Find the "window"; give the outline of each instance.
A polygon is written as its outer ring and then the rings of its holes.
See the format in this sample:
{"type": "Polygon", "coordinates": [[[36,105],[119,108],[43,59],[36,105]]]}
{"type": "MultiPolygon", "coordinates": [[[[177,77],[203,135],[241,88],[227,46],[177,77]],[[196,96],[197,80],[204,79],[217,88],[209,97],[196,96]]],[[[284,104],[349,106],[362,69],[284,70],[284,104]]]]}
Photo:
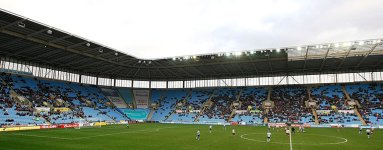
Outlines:
{"type": "Polygon", "coordinates": [[[185,88],[195,88],[196,87],[195,82],[196,81],[192,80],[190,81],[185,81],[185,88]]]}
{"type": "Polygon", "coordinates": [[[133,81],[133,87],[138,88],[149,88],[149,81],[133,81]]]}
{"type": "Polygon", "coordinates": [[[166,88],[166,81],[152,81],[150,82],[151,84],[151,88],[166,88]]]}
{"type": "Polygon", "coordinates": [[[122,80],[116,79],[116,86],[119,87],[132,87],[132,81],[130,80],[122,80]]]}
{"type": "Polygon", "coordinates": [[[259,78],[246,78],[246,86],[259,86],[259,78]]]}
{"type": "Polygon", "coordinates": [[[98,85],[109,86],[114,86],[114,79],[106,78],[98,78],[98,85]]]}
{"type": "Polygon", "coordinates": [[[183,81],[168,81],[168,88],[183,88],[183,81]]]}
{"type": "Polygon", "coordinates": [[[81,77],[81,83],[87,84],[91,84],[96,85],[96,79],[97,81],[96,77],[91,76],[87,76],[83,75],[81,77]]]}

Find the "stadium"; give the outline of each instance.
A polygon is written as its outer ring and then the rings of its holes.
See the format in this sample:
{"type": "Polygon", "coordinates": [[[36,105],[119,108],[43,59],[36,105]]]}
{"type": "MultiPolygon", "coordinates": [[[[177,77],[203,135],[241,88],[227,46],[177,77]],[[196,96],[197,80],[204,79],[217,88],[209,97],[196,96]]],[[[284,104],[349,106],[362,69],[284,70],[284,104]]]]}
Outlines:
{"type": "Polygon", "coordinates": [[[141,59],[109,47],[44,24],[14,13],[1,9],[0,14],[0,79],[2,83],[0,89],[0,149],[8,150],[29,149],[87,149],[91,150],[102,149],[221,149],[334,149],[345,150],[382,149],[383,131],[383,43],[382,38],[356,40],[252,50],[172,57],[157,59],[141,59]]]}

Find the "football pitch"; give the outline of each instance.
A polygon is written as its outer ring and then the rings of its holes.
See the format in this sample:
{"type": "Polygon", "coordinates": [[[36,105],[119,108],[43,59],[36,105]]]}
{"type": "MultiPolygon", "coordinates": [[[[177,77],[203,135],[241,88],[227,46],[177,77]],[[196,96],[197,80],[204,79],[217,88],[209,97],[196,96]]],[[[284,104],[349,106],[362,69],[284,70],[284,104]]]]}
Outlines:
{"type": "MultiPolygon", "coordinates": [[[[243,126],[227,126],[226,130],[221,126],[213,126],[213,132],[209,133],[209,125],[187,125],[165,124],[133,124],[128,128],[124,125],[111,125],[107,126],[77,129],[54,129],[8,132],[0,132],[0,150],[19,150],[23,149],[36,150],[111,150],[119,149],[128,150],[148,150],[146,149],[161,150],[177,149],[184,150],[231,150],[235,149],[242,150],[252,149],[269,150],[289,150],[290,146],[289,139],[282,130],[271,129],[272,136],[270,144],[266,142],[267,127],[243,126]],[[200,128],[201,136],[200,141],[196,140],[196,132],[200,128]],[[231,134],[233,127],[236,131],[236,135],[231,134]]],[[[362,134],[358,134],[358,129],[345,128],[341,129],[329,128],[306,128],[306,133],[297,133],[292,136],[292,148],[295,150],[379,150],[383,149],[383,132],[380,130],[375,130],[371,138],[368,139],[364,129],[362,134]]]]}

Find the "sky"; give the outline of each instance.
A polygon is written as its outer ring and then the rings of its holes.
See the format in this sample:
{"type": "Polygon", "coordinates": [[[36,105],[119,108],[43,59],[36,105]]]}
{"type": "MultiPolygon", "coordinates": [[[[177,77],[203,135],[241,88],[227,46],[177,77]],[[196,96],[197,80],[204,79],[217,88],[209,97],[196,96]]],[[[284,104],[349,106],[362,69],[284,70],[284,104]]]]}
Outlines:
{"type": "Polygon", "coordinates": [[[202,54],[249,50],[326,43],[382,38],[383,30],[383,0],[377,0],[238,0],[59,0],[0,0],[0,8],[4,9],[31,19],[85,38],[133,56],[144,59],[154,59],[178,56],[189,56],[197,54],[202,54]]]}

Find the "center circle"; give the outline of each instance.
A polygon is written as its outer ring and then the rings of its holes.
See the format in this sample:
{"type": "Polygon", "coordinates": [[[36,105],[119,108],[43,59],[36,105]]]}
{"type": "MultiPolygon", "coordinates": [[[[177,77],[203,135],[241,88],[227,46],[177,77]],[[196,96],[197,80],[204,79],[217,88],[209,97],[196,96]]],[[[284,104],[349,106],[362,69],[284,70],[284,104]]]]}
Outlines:
{"type": "MultiPolygon", "coordinates": [[[[293,137],[292,144],[297,145],[329,145],[342,144],[348,142],[348,141],[346,138],[333,136],[324,135],[314,134],[302,134],[302,136],[310,136],[326,138],[335,139],[333,140],[337,139],[337,141],[333,142],[316,142],[315,144],[313,140],[313,143],[307,142],[302,143],[296,142],[294,142],[294,135],[291,137],[293,137]]],[[[258,142],[267,143],[267,141],[265,140],[261,140],[247,137],[250,135],[267,135],[264,133],[250,133],[248,134],[244,134],[240,136],[242,139],[251,141],[258,142]]],[[[281,144],[291,144],[288,142],[273,141],[273,135],[271,138],[272,140],[268,143],[281,144]]],[[[272,135],[279,134],[284,134],[282,133],[275,133],[272,135]]],[[[264,138],[266,138],[265,136],[264,138]]],[[[313,139],[315,139],[314,137],[313,139]]]]}

